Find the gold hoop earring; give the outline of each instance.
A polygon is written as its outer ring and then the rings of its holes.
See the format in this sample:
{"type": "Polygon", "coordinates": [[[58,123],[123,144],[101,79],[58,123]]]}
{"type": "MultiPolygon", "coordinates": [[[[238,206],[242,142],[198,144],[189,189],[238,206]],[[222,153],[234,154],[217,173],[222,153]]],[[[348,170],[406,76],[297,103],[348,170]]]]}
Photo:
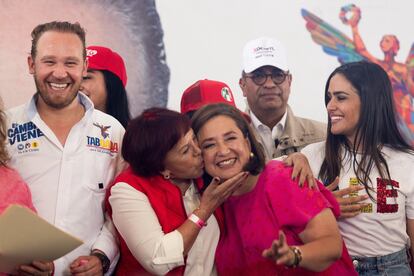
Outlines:
{"type": "Polygon", "coordinates": [[[167,180],[171,179],[170,178],[170,175],[168,174],[164,175],[163,174],[163,178],[167,180]]]}

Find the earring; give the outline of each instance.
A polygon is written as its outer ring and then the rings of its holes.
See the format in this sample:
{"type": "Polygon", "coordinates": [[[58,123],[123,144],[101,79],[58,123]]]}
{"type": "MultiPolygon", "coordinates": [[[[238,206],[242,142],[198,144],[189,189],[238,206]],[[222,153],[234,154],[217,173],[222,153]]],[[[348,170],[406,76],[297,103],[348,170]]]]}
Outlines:
{"type": "Polygon", "coordinates": [[[171,179],[170,178],[170,175],[169,174],[165,174],[164,176],[163,174],[163,178],[167,180],[171,179]]]}
{"type": "Polygon", "coordinates": [[[250,152],[250,157],[252,160],[255,156],[253,152],[250,152]]]}

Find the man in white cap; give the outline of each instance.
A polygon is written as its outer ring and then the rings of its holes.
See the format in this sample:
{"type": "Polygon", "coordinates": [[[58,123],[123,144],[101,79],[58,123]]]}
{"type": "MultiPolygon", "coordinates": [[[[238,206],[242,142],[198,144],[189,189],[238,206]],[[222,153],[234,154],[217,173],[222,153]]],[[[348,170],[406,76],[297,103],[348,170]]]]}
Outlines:
{"type": "Polygon", "coordinates": [[[296,117],[288,105],[292,76],[289,72],[285,49],[281,43],[275,39],[266,37],[262,37],[257,39],[250,41],[245,45],[243,52],[243,71],[239,83],[248,104],[247,111],[251,118],[252,122],[252,126],[257,132],[257,137],[264,147],[267,159],[271,159],[294,152],[298,152],[306,145],[324,140],[326,133],[326,125],[317,121],[296,117]]]}

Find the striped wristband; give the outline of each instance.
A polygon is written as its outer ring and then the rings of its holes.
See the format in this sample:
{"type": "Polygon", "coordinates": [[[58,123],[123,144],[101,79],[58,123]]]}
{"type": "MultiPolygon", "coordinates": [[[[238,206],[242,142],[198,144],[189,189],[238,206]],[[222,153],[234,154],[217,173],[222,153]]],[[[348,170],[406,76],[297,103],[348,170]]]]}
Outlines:
{"type": "Polygon", "coordinates": [[[207,225],[207,223],[206,223],[196,215],[193,213],[187,218],[191,221],[197,225],[197,227],[201,229],[203,227],[207,225]]]}

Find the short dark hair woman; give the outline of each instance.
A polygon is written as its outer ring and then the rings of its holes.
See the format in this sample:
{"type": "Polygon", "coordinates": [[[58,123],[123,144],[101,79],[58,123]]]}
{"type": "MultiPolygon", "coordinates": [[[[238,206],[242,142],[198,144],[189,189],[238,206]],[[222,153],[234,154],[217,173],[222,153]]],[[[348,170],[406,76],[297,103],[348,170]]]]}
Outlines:
{"type": "Polygon", "coordinates": [[[117,275],[144,275],[148,273],[160,275],[211,275],[215,273],[214,256],[220,233],[222,218],[219,211],[212,215],[216,209],[238,186],[240,180],[247,176],[245,172],[240,173],[228,181],[219,185],[219,179],[214,179],[201,195],[198,188],[202,186],[203,161],[201,157],[201,152],[187,116],[164,108],[150,108],[129,123],[123,140],[122,151],[123,158],[130,164],[129,168],[118,176],[109,190],[107,205],[119,234],[121,254],[117,269],[117,275]]]}

